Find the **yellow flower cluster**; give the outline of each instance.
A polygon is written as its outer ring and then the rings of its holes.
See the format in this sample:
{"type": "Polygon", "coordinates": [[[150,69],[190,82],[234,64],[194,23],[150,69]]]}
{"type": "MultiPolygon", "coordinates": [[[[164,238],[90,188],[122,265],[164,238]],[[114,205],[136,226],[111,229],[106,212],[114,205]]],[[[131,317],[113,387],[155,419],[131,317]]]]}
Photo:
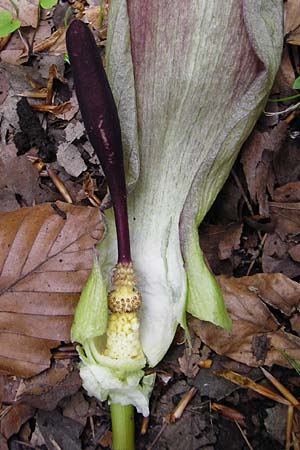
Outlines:
{"type": "Polygon", "coordinates": [[[104,355],[114,359],[136,359],[141,358],[143,354],[140,342],[139,331],[140,324],[136,313],[135,311],[130,313],[111,313],[108,320],[106,349],[105,350],[104,355]]]}

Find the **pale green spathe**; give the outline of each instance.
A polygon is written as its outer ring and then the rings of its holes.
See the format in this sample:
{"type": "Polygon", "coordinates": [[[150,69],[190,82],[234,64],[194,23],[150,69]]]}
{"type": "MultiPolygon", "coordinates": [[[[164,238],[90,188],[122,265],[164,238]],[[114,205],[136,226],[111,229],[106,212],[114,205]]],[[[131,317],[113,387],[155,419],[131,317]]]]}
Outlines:
{"type": "MultiPolygon", "coordinates": [[[[186,309],[197,317],[230,329],[230,320],[224,306],[220,290],[206,266],[199,246],[197,228],[225,181],[241,146],[249,134],[264,106],[280,62],[283,38],[282,0],[228,0],[222,3],[222,12],[219,0],[179,0],[155,3],[131,0],[130,18],[133,38],[133,54],[130,47],[126,0],[113,0],[111,10],[107,52],[108,74],[120,115],[124,143],[126,166],[131,168],[129,180],[135,185],[129,196],[129,213],[133,260],[137,273],[143,300],[141,315],[141,335],[144,351],[150,365],[154,365],[163,357],[171,342],[178,323],[182,323],[186,309]]],[[[108,239],[108,261],[112,266],[116,257],[115,229],[111,223],[108,239]]]]}

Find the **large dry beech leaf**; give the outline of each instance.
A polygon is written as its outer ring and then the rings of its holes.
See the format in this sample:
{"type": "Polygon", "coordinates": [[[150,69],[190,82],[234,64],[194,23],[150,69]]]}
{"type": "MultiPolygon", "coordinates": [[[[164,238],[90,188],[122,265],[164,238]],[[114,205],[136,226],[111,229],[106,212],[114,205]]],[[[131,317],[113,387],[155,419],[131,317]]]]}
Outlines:
{"type": "Polygon", "coordinates": [[[288,366],[290,365],[279,350],[284,350],[291,357],[299,361],[300,349],[300,338],[285,331],[268,307],[269,306],[278,311],[285,319],[289,319],[300,310],[300,285],[281,274],[258,274],[250,277],[234,278],[218,277],[218,281],[221,287],[228,310],[233,321],[233,327],[232,332],[227,332],[209,323],[192,318],[190,325],[197,335],[210,347],[219,354],[225,355],[235,360],[251,366],[259,366],[264,364],[270,366],[274,364],[288,366]]]}
{"type": "Polygon", "coordinates": [[[1,247],[0,262],[0,372],[25,377],[30,377],[49,367],[51,354],[50,349],[57,347],[63,341],[70,342],[70,330],[74,311],[82,289],[90,272],[95,254],[95,246],[102,237],[104,227],[100,212],[95,208],[75,206],[60,202],[53,204],[45,204],[12,212],[0,214],[0,243],[1,247]]]}

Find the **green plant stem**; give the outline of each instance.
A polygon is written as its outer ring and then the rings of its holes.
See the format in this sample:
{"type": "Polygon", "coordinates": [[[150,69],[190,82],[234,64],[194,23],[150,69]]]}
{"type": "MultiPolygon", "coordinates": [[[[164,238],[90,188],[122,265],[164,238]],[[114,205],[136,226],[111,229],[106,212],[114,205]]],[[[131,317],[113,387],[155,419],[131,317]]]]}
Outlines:
{"type": "Polygon", "coordinates": [[[295,94],[295,95],[283,98],[277,99],[268,99],[268,102],[274,102],[272,103],[281,102],[288,101],[299,98],[300,96],[300,94],[295,94]]]}
{"type": "Polygon", "coordinates": [[[134,441],[135,430],[134,429],[134,408],[132,405],[128,405],[124,406],[119,404],[112,403],[110,407],[111,415],[112,428],[113,438],[113,450],[134,450],[135,446],[134,441]]]}

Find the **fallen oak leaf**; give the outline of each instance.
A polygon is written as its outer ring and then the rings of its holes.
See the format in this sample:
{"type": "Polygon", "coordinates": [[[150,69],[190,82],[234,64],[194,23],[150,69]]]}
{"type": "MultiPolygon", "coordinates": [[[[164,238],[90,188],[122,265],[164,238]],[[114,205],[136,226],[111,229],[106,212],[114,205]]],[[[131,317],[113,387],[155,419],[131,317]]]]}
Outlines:
{"type": "Polygon", "coordinates": [[[49,203],[12,212],[0,214],[0,239],[2,250],[0,257],[0,372],[7,374],[11,374],[27,378],[34,375],[49,367],[51,354],[50,349],[58,346],[61,341],[70,341],[70,329],[73,318],[73,313],[83,287],[90,272],[95,254],[94,246],[102,237],[104,228],[101,214],[97,209],[88,207],[78,207],[57,201],[56,206],[63,214],[58,214],[49,203]]]}

